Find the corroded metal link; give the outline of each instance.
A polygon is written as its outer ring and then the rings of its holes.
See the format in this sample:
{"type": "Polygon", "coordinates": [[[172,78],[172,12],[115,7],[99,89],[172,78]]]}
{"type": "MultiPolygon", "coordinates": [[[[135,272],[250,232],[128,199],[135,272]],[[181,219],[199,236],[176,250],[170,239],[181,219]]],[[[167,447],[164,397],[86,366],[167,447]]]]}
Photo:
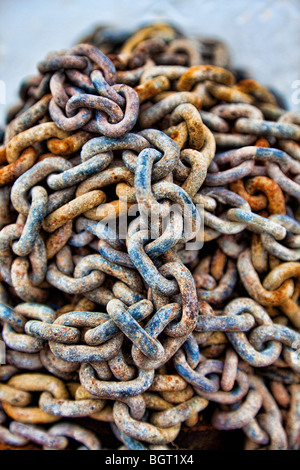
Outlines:
{"type": "Polygon", "coordinates": [[[55,311],[51,308],[42,304],[34,303],[20,303],[14,307],[14,311],[28,318],[39,320],[47,323],[51,323],[55,320],[56,316],[55,311]]]}
{"type": "Polygon", "coordinates": [[[165,76],[170,80],[176,80],[180,78],[180,76],[188,70],[188,68],[186,67],[175,65],[165,65],[157,66],[156,67],[153,63],[150,65],[154,65],[146,68],[142,71],[142,73],[140,77],[140,82],[142,83],[146,82],[151,79],[161,75],[165,76]]]}
{"type": "Polygon", "coordinates": [[[287,438],[284,430],[282,426],[278,426],[278,420],[272,415],[263,414],[258,417],[258,421],[261,427],[269,434],[270,438],[270,443],[267,449],[270,450],[288,450],[288,445],[287,438]]]}
{"type": "Polygon", "coordinates": [[[148,212],[161,214],[163,211],[163,209],[168,210],[168,208],[159,204],[152,193],[151,189],[151,181],[152,169],[154,162],[160,159],[160,152],[154,149],[143,149],[140,153],[137,159],[136,166],[134,183],[135,189],[135,195],[140,208],[146,215],[148,212]]]}
{"type": "Polygon", "coordinates": [[[52,376],[44,374],[20,374],[13,377],[8,381],[8,385],[18,390],[28,391],[33,392],[43,391],[47,391],[53,395],[57,398],[68,398],[68,393],[66,388],[62,381],[52,376]]]}
{"type": "MultiPolygon", "coordinates": [[[[178,338],[167,337],[161,341],[164,349],[164,354],[161,360],[151,360],[142,352],[143,351],[134,344],[132,348],[132,357],[135,363],[139,368],[147,370],[152,369],[156,369],[160,367],[170,359],[175,353],[185,342],[187,336],[183,336],[178,338]]],[[[158,310],[149,322],[145,326],[145,331],[154,338],[157,338],[171,321],[178,318],[180,313],[180,306],[177,304],[168,304],[158,310]]]]}
{"type": "Polygon", "coordinates": [[[227,391],[231,391],[233,388],[234,384],[238,371],[238,366],[239,358],[236,352],[232,349],[228,348],[226,351],[225,356],[221,382],[221,387],[225,392],[227,391]]]}
{"type": "Polygon", "coordinates": [[[213,305],[219,305],[231,296],[235,287],[237,280],[237,272],[235,264],[231,259],[228,262],[227,268],[220,280],[218,285],[210,286],[207,290],[202,288],[201,278],[197,275],[194,276],[197,292],[198,297],[201,299],[211,303],[213,305]]]}
{"type": "MultiPolygon", "coordinates": [[[[78,228],[79,233],[78,235],[74,233],[71,238],[69,244],[75,246],[83,246],[79,243],[78,239],[80,236],[80,232],[86,233],[85,231],[89,232],[94,236],[95,236],[101,240],[107,241],[110,245],[116,249],[120,249],[124,248],[124,241],[120,240],[116,232],[112,230],[109,226],[89,220],[83,217],[79,217],[76,222],[77,230],[78,228]]],[[[93,238],[88,238],[88,242],[86,244],[90,243],[93,238]]]]}
{"type": "Polygon", "coordinates": [[[8,128],[6,132],[6,143],[10,141],[14,136],[22,132],[31,127],[42,118],[47,113],[49,104],[51,98],[51,94],[47,94],[29,108],[19,115],[12,121],[10,123],[8,128]]]}
{"type": "Polygon", "coordinates": [[[199,390],[203,390],[209,392],[216,392],[219,387],[219,380],[215,377],[209,378],[205,376],[215,372],[215,367],[206,368],[206,361],[202,364],[201,364],[194,370],[190,367],[186,359],[183,350],[178,350],[174,357],[174,365],[178,373],[189,383],[195,387],[199,390]]]}
{"type": "Polygon", "coordinates": [[[186,267],[178,262],[172,262],[164,265],[160,270],[161,273],[166,276],[167,274],[174,277],[178,285],[181,296],[182,310],[182,315],[180,321],[168,325],[164,330],[167,335],[176,338],[190,334],[195,328],[199,311],[198,301],[196,295],[194,282],[191,274],[186,267]]]}
{"type": "MultiPolygon", "coordinates": [[[[279,343],[270,341],[262,351],[258,351],[252,346],[244,333],[240,332],[227,332],[226,335],[241,358],[255,367],[265,367],[274,363],[281,353],[281,346],[279,343]]],[[[251,313],[258,322],[267,326],[271,326],[273,322],[264,309],[252,299],[244,299],[240,298],[232,301],[225,307],[224,313],[228,315],[239,315],[245,312],[251,313]]]]}
{"type": "Polygon", "coordinates": [[[286,280],[294,277],[298,278],[300,274],[300,270],[299,263],[293,262],[289,262],[280,264],[270,271],[263,281],[263,286],[267,289],[271,290],[276,289],[286,280]]]}
{"type": "Polygon", "coordinates": [[[18,368],[12,365],[2,365],[0,371],[0,381],[3,382],[7,381],[7,380],[18,372],[18,368]]]}
{"type": "Polygon", "coordinates": [[[30,204],[27,199],[27,195],[32,187],[45,178],[51,173],[63,172],[71,168],[71,164],[64,159],[59,157],[53,158],[47,158],[42,161],[37,163],[34,167],[20,176],[13,186],[11,193],[11,200],[16,210],[20,213],[24,215],[28,215],[30,208],[30,204]]]}
{"type": "Polygon", "coordinates": [[[201,411],[206,408],[209,402],[205,399],[200,397],[194,397],[189,400],[170,409],[165,411],[160,411],[152,413],[150,420],[152,424],[158,427],[163,428],[170,428],[170,427],[187,420],[194,413],[202,412],[201,411]]]}
{"type": "Polygon", "coordinates": [[[29,440],[24,437],[17,435],[16,434],[11,432],[6,428],[4,426],[0,426],[0,442],[4,444],[18,447],[22,447],[28,444],[29,440]]]}
{"type": "MultiPolygon", "coordinates": [[[[249,387],[249,382],[246,374],[241,371],[237,370],[234,379],[235,384],[232,390],[228,391],[223,390],[213,391],[208,391],[204,390],[196,385],[194,385],[194,389],[197,394],[211,401],[225,405],[230,405],[234,404],[238,402],[248,393],[249,387]]],[[[210,361],[213,362],[213,369],[215,373],[224,371],[224,364],[220,361],[210,361]]]]}
{"type": "Polygon", "coordinates": [[[78,380],[78,376],[77,372],[79,368],[79,363],[73,363],[67,362],[55,356],[50,350],[48,346],[43,348],[40,352],[40,360],[43,366],[47,371],[51,373],[57,377],[67,381],[78,380]]]}
{"type": "Polygon", "coordinates": [[[174,125],[178,124],[183,121],[186,123],[188,134],[188,143],[189,147],[199,150],[203,147],[204,141],[204,128],[202,120],[201,115],[195,106],[189,103],[185,103],[180,105],[175,108],[170,117],[170,124],[174,125]]]}
{"type": "Polygon", "coordinates": [[[254,298],[258,302],[265,306],[271,305],[276,306],[283,303],[291,297],[294,291],[294,285],[291,279],[284,280],[284,281],[277,289],[271,290],[265,289],[261,283],[259,277],[252,264],[251,257],[251,253],[249,249],[247,249],[240,254],[238,260],[237,265],[240,276],[243,283],[250,296],[254,298]]]}
{"type": "MultiPolygon", "coordinates": [[[[162,179],[169,175],[177,165],[180,156],[180,152],[179,148],[175,142],[161,131],[153,129],[147,129],[139,132],[139,135],[145,139],[156,149],[163,153],[163,157],[153,165],[152,180],[155,181],[162,179]]],[[[136,155],[132,152],[125,151],[123,154],[123,162],[130,171],[135,172],[136,169],[137,159],[136,155]]]]}
{"type": "Polygon", "coordinates": [[[84,417],[89,416],[94,413],[100,412],[104,408],[105,404],[105,400],[90,399],[76,400],[78,401],[70,400],[56,399],[52,397],[51,393],[45,392],[40,395],[39,404],[40,408],[45,412],[51,415],[63,417],[76,418],[84,417]]]}
{"type": "Polygon", "coordinates": [[[76,191],[76,195],[78,196],[91,190],[96,189],[100,189],[104,187],[109,186],[112,184],[118,183],[123,181],[133,186],[134,180],[132,173],[125,166],[116,166],[105,170],[100,173],[88,178],[79,185],[76,191]]]}
{"type": "Polygon", "coordinates": [[[139,101],[138,96],[134,89],[131,88],[127,85],[122,84],[120,85],[118,84],[111,87],[119,94],[125,98],[126,102],[126,106],[124,114],[124,118],[117,123],[111,124],[108,120],[105,113],[101,111],[96,111],[96,118],[95,129],[100,133],[109,137],[119,137],[127,132],[131,131],[136,123],[138,114],[139,105],[139,101]]]}
{"type": "Polygon", "coordinates": [[[13,243],[13,252],[19,256],[25,256],[29,254],[32,250],[35,242],[40,230],[43,221],[46,214],[46,207],[48,198],[47,191],[43,187],[39,186],[35,186],[31,191],[31,196],[32,200],[29,212],[23,229],[22,234],[19,240],[13,243]]]}
{"type": "Polygon", "coordinates": [[[285,228],[276,223],[274,223],[272,219],[267,219],[251,212],[240,209],[229,209],[227,213],[228,218],[232,221],[239,222],[244,222],[247,226],[248,229],[252,230],[257,233],[266,233],[271,235],[278,240],[282,240],[286,236],[286,232],[285,228]]]}
{"type": "Polygon", "coordinates": [[[20,352],[29,353],[35,353],[40,351],[43,347],[43,343],[41,340],[31,337],[26,334],[16,333],[12,327],[5,323],[3,326],[2,335],[4,341],[6,345],[12,349],[20,352]]]}
{"type": "MultiPolygon", "coordinates": [[[[8,350],[6,354],[6,358],[7,362],[13,365],[20,370],[24,369],[30,371],[40,371],[43,367],[42,363],[40,359],[40,352],[34,353],[21,352],[13,350],[8,350]]],[[[11,374],[14,375],[16,374],[11,374]]]]}
{"type": "Polygon", "coordinates": [[[198,65],[188,69],[182,76],[178,82],[177,87],[179,91],[190,90],[194,87],[196,83],[202,82],[207,80],[232,86],[234,82],[233,75],[228,71],[220,67],[208,65],[198,65]]]}
{"type": "Polygon", "coordinates": [[[252,375],[249,375],[249,383],[251,388],[260,393],[263,399],[262,405],[265,413],[259,415],[251,420],[243,429],[248,438],[257,443],[262,445],[269,444],[268,448],[273,449],[280,449],[282,442],[285,448],[287,445],[285,432],[281,423],[281,413],[273,397],[261,379],[252,375]]]}
{"type": "MultiPolygon", "coordinates": [[[[85,333],[85,339],[87,344],[94,345],[102,344],[104,342],[113,337],[117,334],[119,330],[116,324],[110,319],[109,315],[103,315],[105,320],[102,324],[96,326],[96,327],[89,330],[85,333]]],[[[129,307],[127,312],[130,316],[136,323],[141,321],[152,313],[153,309],[152,303],[146,300],[142,300],[129,307]]]]}
{"type": "Polygon", "coordinates": [[[152,98],[158,94],[169,89],[170,87],[170,83],[168,79],[168,78],[163,75],[155,77],[147,82],[141,84],[135,87],[135,91],[137,92],[139,99],[140,104],[152,98]]]}
{"type": "Polygon", "coordinates": [[[101,153],[101,158],[98,156],[90,159],[86,162],[80,164],[71,169],[65,171],[58,175],[50,175],[47,180],[47,183],[50,188],[56,190],[60,190],[78,183],[105,169],[111,162],[113,158],[113,156],[110,151],[106,153],[101,153]]]}
{"type": "Polygon", "coordinates": [[[287,427],[286,429],[288,438],[289,448],[292,450],[299,450],[299,443],[298,439],[299,433],[299,401],[300,397],[299,390],[299,385],[292,385],[288,388],[291,395],[291,403],[287,418],[287,427]]]}
{"type": "MultiPolygon", "coordinates": [[[[162,199],[167,199],[173,202],[175,206],[175,210],[177,209],[182,213],[185,220],[184,228],[181,241],[185,242],[190,240],[195,237],[200,227],[201,221],[199,213],[197,209],[191,199],[185,191],[172,183],[166,182],[159,182],[152,186],[152,191],[155,198],[159,200],[162,199]]],[[[137,183],[137,187],[139,186],[137,183]]]]}
{"type": "Polygon", "coordinates": [[[153,126],[156,122],[161,120],[165,116],[174,110],[180,105],[188,103],[199,109],[201,106],[201,99],[192,93],[186,92],[180,93],[174,93],[155,104],[150,108],[147,109],[140,114],[139,123],[142,128],[148,128],[153,126]]]}
{"type": "Polygon", "coordinates": [[[7,403],[12,404],[10,405],[26,406],[30,403],[32,398],[31,394],[25,391],[20,390],[16,390],[15,388],[5,384],[0,384],[0,391],[1,401],[7,403]]]}
{"type": "MultiPolygon", "coordinates": [[[[240,209],[244,212],[250,212],[250,207],[248,203],[241,197],[230,191],[224,188],[203,188],[200,193],[201,194],[214,198],[218,202],[232,206],[240,209]]],[[[219,217],[205,210],[204,215],[204,222],[207,226],[219,231],[219,232],[229,234],[233,234],[238,233],[246,228],[245,224],[239,223],[234,223],[228,219],[227,215],[223,214],[219,217]]]]}
{"type": "Polygon", "coordinates": [[[132,397],[140,394],[147,390],[152,384],[154,376],[154,370],[146,371],[140,369],[137,378],[129,381],[123,382],[106,381],[102,380],[100,381],[95,378],[95,373],[92,366],[86,363],[87,364],[82,364],[80,371],[80,380],[83,387],[93,395],[102,398],[116,399],[126,397],[132,397]]]}
{"type": "Polygon", "coordinates": [[[66,113],[69,118],[67,119],[72,119],[72,117],[75,113],[78,108],[91,108],[95,109],[99,111],[106,111],[108,114],[112,122],[117,122],[121,120],[123,114],[121,108],[117,104],[110,100],[103,97],[99,97],[92,95],[80,93],[76,93],[69,99],[66,105],[66,113]]]}
{"type": "Polygon", "coordinates": [[[19,239],[22,233],[23,228],[23,224],[11,224],[6,226],[1,230],[0,235],[0,248],[1,274],[3,278],[7,283],[8,285],[12,285],[11,268],[13,260],[13,256],[11,248],[11,242],[16,239],[19,239]]]}
{"type": "Polygon", "coordinates": [[[245,400],[242,404],[237,410],[228,412],[224,411],[217,411],[213,414],[212,421],[213,425],[216,429],[223,430],[227,430],[238,429],[242,428],[246,425],[255,417],[262,405],[263,399],[261,395],[257,391],[250,390],[245,400]]]}
{"type": "Polygon", "coordinates": [[[180,424],[176,424],[166,429],[160,428],[150,424],[135,420],[130,416],[128,408],[126,404],[116,401],[114,405],[114,417],[116,425],[127,435],[133,438],[147,442],[153,444],[165,444],[171,442],[176,438],[179,433],[180,429],[180,424]]]}
{"type": "Polygon", "coordinates": [[[71,54],[88,57],[91,60],[98,66],[103,73],[105,79],[111,86],[114,82],[115,68],[112,62],[97,48],[88,44],[79,44],[75,46],[70,50],[71,54]]]}
{"type": "Polygon", "coordinates": [[[15,161],[7,165],[0,168],[0,186],[3,186],[9,183],[13,183],[16,179],[33,166],[36,161],[38,156],[37,153],[33,147],[29,147],[23,150],[19,158],[15,161]]]}
{"type": "Polygon", "coordinates": [[[103,344],[99,346],[75,345],[68,345],[51,341],[49,342],[49,346],[52,353],[57,357],[67,362],[85,363],[86,361],[91,362],[99,362],[106,361],[113,358],[117,354],[121,347],[123,342],[123,334],[120,332],[110,340],[103,344]]]}
{"type": "Polygon", "coordinates": [[[264,343],[268,341],[273,340],[278,341],[294,349],[298,349],[300,346],[300,334],[289,328],[282,325],[270,325],[268,326],[261,326],[254,329],[250,336],[250,341],[257,350],[262,349],[264,343]]]}
{"type": "MultiPolygon", "coordinates": [[[[21,374],[11,378],[8,383],[11,386],[17,389],[25,391],[38,392],[49,391],[54,397],[59,399],[68,397],[68,392],[62,381],[52,376],[41,374],[35,374],[21,374]]],[[[39,407],[22,407],[4,403],[5,412],[13,419],[17,421],[21,421],[25,423],[45,423],[57,421],[57,418],[44,412],[39,407]]]]}
{"type": "Polygon", "coordinates": [[[120,106],[123,107],[125,103],[125,99],[119,94],[115,91],[113,87],[109,86],[102,73],[100,70],[95,70],[91,73],[90,78],[92,83],[100,96],[105,96],[103,97],[109,98],[115,102],[120,106]]]}
{"type": "Polygon", "coordinates": [[[44,324],[44,322],[40,322],[33,320],[27,322],[25,326],[25,330],[27,334],[44,340],[53,340],[60,343],[70,344],[77,343],[80,338],[80,333],[77,329],[70,327],[65,327],[61,325],[56,325],[44,324]]]}
{"type": "Polygon", "coordinates": [[[132,438],[123,432],[113,423],[111,423],[111,428],[114,434],[117,438],[119,441],[123,442],[126,447],[126,449],[131,450],[146,450],[146,446],[145,446],[139,441],[133,438],[132,438]]]}
{"type": "Polygon", "coordinates": [[[80,54],[86,56],[100,67],[100,71],[96,70],[90,74],[91,70],[87,58],[77,56],[78,50],[75,55],[63,56],[57,56],[49,59],[42,67],[50,67],[51,71],[55,72],[50,82],[51,90],[54,96],[50,102],[49,109],[50,115],[60,129],[72,131],[82,128],[92,132],[100,132],[106,136],[117,137],[122,135],[133,127],[138,115],[138,96],[135,91],[126,85],[114,85],[115,69],[111,61],[96,48],[86,44],[80,44],[80,54]],[[67,87],[65,83],[65,75],[59,69],[59,63],[65,69],[65,73],[69,80],[74,83],[75,87],[67,87]],[[112,120],[115,124],[108,122],[106,116],[107,112],[112,120]],[[119,104],[125,107],[124,117],[119,104]],[[96,108],[96,115],[94,120],[92,110],[96,108]],[[81,62],[87,65],[79,67],[81,62]],[[70,64],[74,61],[74,69],[70,64]],[[97,92],[101,96],[94,96],[97,92]],[[68,94],[73,95],[70,99],[68,94]],[[79,107],[78,113],[74,114],[79,107]],[[62,108],[65,108],[65,115],[62,108]]]}
{"type": "Polygon", "coordinates": [[[115,297],[119,299],[127,305],[129,306],[133,306],[140,301],[144,299],[144,295],[140,294],[133,290],[128,287],[125,283],[117,281],[112,287],[112,291],[115,297]]]}
{"type": "Polygon", "coordinates": [[[252,105],[244,103],[225,103],[227,104],[222,104],[215,106],[210,111],[215,114],[221,118],[228,120],[235,120],[241,118],[241,117],[250,119],[263,120],[263,113],[259,109],[252,105]]]}
{"type": "Polygon", "coordinates": [[[109,245],[109,243],[108,243],[103,240],[99,240],[97,246],[100,255],[101,255],[106,259],[109,261],[128,268],[134,268],[135,267],[130,258],[128,254],[118,250],[116,250],[109,245]]]}
{"type": "Polygon", "coordinates": [[[76,424],[70,423],[60,423],[50,427],[49,432],[50,436],[65,437],[73,439],[82,444],[89,450],[101,450],[101,444],[99,440],[95,434],[91,431],[80,426],[76,424]]]}
{"type": "MultiPolygon", "coordinates": [[[[300,248],[292,248],[286,247],[275,240],[273,236],[269,233],[262,233],[262,242],[264,247],[268,252],[277,257],[285,261],[297,261],[300,257],[300,248]]],[[[293,234],[298,235],[300,234],[300,223],[295,220],[287,215],[281,215],[278,214],[270,216],[270,220],[281,223],[285,227],[288,232],[289,237],[293,234]]]]}
{"type": "Polygon", "coordinates": [[[12,163],[16,161],[20,156],[21,152],[26,148],[37,142],[41,142],[48,139],[52,137],[65,138],[70,135],[66,132],[61,130],[56,126],[54,122],[50,122],[46,123],[40,124],[22,132],[17,135],[12,139],[11,139],[6,148],[6,158],[8,163],[12,163]]]}
{"type": "Polygon", "coordinates": [[[69,132],[78,130],[90,121],[92,117],[92,111],[87,108],[82,108],[75,116],[71,117],[65,117],[63,112],[55,102],[52,99],[49,106],[49,112],[51,117],[59,129],[64,130],[62,131],[69,132]]]}
{"type": "Polygon", "coordinates": [[[80,260],[76,267],[74,271],[74,277],[79,278],[87,276],[92,272],[96,270],[109,275],[113,276],[117,278],[126,284],[130,287],[140,293],[143,289],[142,281],[138,273],[132,269],[126,268],[120,265],[116,265],[104,258],[100,255],[89,255],[80,260]]]}
{"type": "Polygon", "coordinates": [[[268,210],[270,214],[286,214],[286,209],[284,195],[279,185],[270,179],[262,176],[260,178],[259,176],[251,179],[246,183],[246,187],[247,191],[253,194],[258,191],[265,193],[268,199],[268,210]]]}
{"type": "Polygon", "coordinates": [[[166,24],[145,26],[132,34],[101,27],[67,52],[52,53],[38,65],[39,74],[24,81],[20,91],[21,103],[8,111],[7,124],[0,132],[0,359],[7,364],[0,366],[0,442],[5,445],[22,446],[32,443],[47,449],[102,449],[97,435],[75,423],[77,418],[92,419],[90,426],[101,436],[101,422],[107,422],[124,450],[170,450],[167,445],[195,429],[205,417],[205,424],[219,430],[241,429],[245,436],[245,449],[299,449],[300,299],[300,213],[297,204],[300,197],[300,115],[278,107],[279,99],[268,89],[249,78],[235,82],[236,77],[247,76],[231,66],[226,47],[218,41],[201,38],[185,38],[181,32],[166,24]],[[69,417],[69,422],[50,424],[69,417]]]}
{"type": "Polygon", "coordinates": [[[100,271],[93,270],[93,271],[76,279],[71,277],[64,274],[59,271],[54,263],[49,265],[47,275],[47,280],[50,284],[59,289],[69,293],[84,293],[92,290],[98,287],[104,283],[105,275],[100,271]]]}
{"type": "Polygon", "coordinates": [[[73,219],[92,208],[101,204],[106,201],[106,197],[105,193],[100,190],[94,190],[80,196],[74,199],[50,213],[44,220],[42,225],[44,230],[50,233],[52,233],[57,229],[64,225],[68,221],[73,219]]]}
{"type": "Polygon", "coordinates": [[[286,176],[282,170],[280,169],[279,165],[271,162],[267,164],[267,172],[268,176],[274,180],[277,184],[279,184],[283,191],[299,200],[300,196],[300,186],[297,182],[290,178],[286,176]]]}
{"type": "Polygon", "coordinates": [[[54,138],[48,140],[47,145],[48,149],[51,154],[58,155],[70,155],[80,150],[85,143],[92,138],[92,135],[84,131],[80,131],[64,139],[60,139],[54,138]]]}
{"type": "Polygon", "coordinates": [[[2,303],[0,303],[0,319],[1,323],[6,323],[11,326],[14,330],[20,333],[23,332],[26,321],[26,320],[20,313],[19,314],[17,309],[13,309],[6,305],[2,303]]]}
{"type": "Polygon", "coordinates": [[[135,149],[136,151],[140,151],[149,146],[149,142],[143,137],[137,134],[128,133],[127,135],[118,138],[111,138],[103,136],[92,139],[83,146],[81,152],[81,160],[84,162],[89,159],[95,156],[104,152],[110,151],[130,149],[135,149]]]}
{"type": "Polygon", "coordinates": [[[153,360],[161,360],[164,354],[164,350],[160,342],[156,340],[139,325],[137,321],[132,318],[125,305],[119,300],[111,300],[107,305],[107,311],[111,319],[118,327],[132,342],[135,345],[149,358],[153,360]]]}
{"type": "Polygon", "coordinates": [[[65,449],[68,445],[68,440],[64,437],[57,436],[52,436],[46,431],[35,426],[14,421],[10,423],[9,429],[11,433],[17,436],[23,437],[27,441],[33,442],[41,446],[46,446],[47,448],[61,450],[65,449]]]}
{"type": "Polygon", "coordinates": [[[58,70],[62,68],[75,68],[84,69],[87,65],[86,59],[78,57],[72,57],[72,55],[56,55],[58,56],[50,57],[43,61],[38,64],[38,68],[41,73],[44,73],[53,71],[58,70]]]}
{"type": "Polygon", "coordinates": [[[202,331],[249,331],[255,325],[255,321],[253,317],[249,314],[246,313],[237,317],[223,316],[217,316],[199,315],[196,323],[195,331],[201,332],[202,331]]]}
{"type": "Polygon", "coordinates": [[[300,140],[300,130],[298,126],[291,124],[279,122],[275,123],[271,121],[264,121],[258,120],[251,118],[239,118],[235,124],[235,129],[239,132],[244,132],[248,134],[268,135],[273,136],[277,138],[282,139],[300,140]]]}
{"type": "Polygon", "coordinates": [[[148,232],[149,231],[141,230],[131,236],[128,240],[128,253],[132,261],[141,274],[145,280],[152,288],[156,288],[161,292],[166,295],[171,295],[178,291],[177,285],[175,281],[170,281],[166,279],[160,274],[155,266],[151,260],[146,254],[144,250],[143,245],[150,240],[150,236],[148,232]]]}
{"type": "Polygon", "coordinates": [[[205,182],[207,186],[224,186],[240,179],[251,175],[255,166],[255,162],[251,160],[248,160],[233,168],[215,173],[208,173],[205,182]]]}
{"type": "Polygon", "coordinates": [[[299,163],[289,156],[289,155],[282,151],[274,148],[270,148],[251,146],[247,146],[240,149],[232,150],[219,154],[217,154],[214,160],[218,165],[223,165],[227,163],[230,163],[236,166],[247,160],[256,160],[256,161],[277,163],[285,174],[289,169],[293,174],[298,174],[300,169],[299,163]]]}
{"type": "Polygon", "coordinates": [[[186,341],[184,342],[183,347],[184,348],[187,359],[187,361],[192,368],[195,368],[201,361],[203,359],[200,352],[198,343],[196,338],[193,333],[188,336],[188,337],[186,341]]]}

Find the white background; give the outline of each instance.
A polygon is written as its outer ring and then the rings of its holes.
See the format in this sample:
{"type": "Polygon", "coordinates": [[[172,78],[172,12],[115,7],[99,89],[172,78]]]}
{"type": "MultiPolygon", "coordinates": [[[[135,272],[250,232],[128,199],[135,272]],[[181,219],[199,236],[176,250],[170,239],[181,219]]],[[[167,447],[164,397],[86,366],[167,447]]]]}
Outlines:
{"type": "Polygon", "coordinates": [[[22,78],[36,73],[36,65],[49,51],[66,49],[93,27],[100,24],[114,25],[126,29],[136,27],[152,20],[168,20],[190,34],[214,37],[224,40],[229,47],[235,66],[247,68],[258,81],[280,91],[287,98],[290,108],[300,110],[299,104],[292,102],[292,83],[300,78],[300,0],[294,0],[149,0],[16,0],[0,0],[0,80],[4,80],[6,87],[6,105],[0,104],[0,123],[3,122],[5,109],[16,101],[18,87],[22,78]]]}

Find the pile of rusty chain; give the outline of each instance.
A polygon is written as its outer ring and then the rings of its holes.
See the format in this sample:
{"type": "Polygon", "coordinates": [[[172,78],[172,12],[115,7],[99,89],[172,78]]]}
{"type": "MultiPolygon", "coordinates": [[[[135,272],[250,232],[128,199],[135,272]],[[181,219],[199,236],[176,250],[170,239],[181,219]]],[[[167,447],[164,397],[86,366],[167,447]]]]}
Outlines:
{"type": "Polygon", "coordinates": [[[85,449],[101,449],[99,437],[70,419],[86,417],[111,424],[112,432],[126,449],[163,449],[171,446],[183,427],[194,427],[204,415],[217,430],[241,429],[245,435],[245,449],[300,449],[300,310],[297,302],[300,290],[300,218],[298,202],[300,197],[300,115],[282,109],[272,93],[252,79],[236,80],[236,72],[230,68],[228,54],[221,44],[184,37],[169,25],[155,25],[142,28],[130,36],[100,27],[90,38],[67,51],[51,54],[38,65],[39,74],[24,81],[20,91],[21,103],[10,110],[0,153],[0,199],[1,209],[0,254],[1,290],[0,321],[7,362],[0,369],[0,442],[21,447],[31,441],[47,449],[66,449],[72,439],[85,449]]]}

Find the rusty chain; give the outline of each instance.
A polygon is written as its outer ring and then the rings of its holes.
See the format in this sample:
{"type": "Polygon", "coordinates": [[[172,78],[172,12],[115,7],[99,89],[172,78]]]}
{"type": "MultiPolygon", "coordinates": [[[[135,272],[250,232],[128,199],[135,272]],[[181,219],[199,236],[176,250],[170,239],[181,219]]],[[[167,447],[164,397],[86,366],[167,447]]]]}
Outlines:
{"type": "Polygon", "coordinates": [[[1,337],[6,346],[6,364],[0,367],[0,442],[19,447],[32,442],[46,449],[67,449],[71,438],[79,443],[79,449],[101,450],[101,437],[73,422],[71,418],[84,418],[110,423],[112,432],[126,450],[169,449],[183,426],[194,428],[204,408],[212,409],[211,425],[218,430],[241,429],[245,435],[245,449],[300,449],[299,405],[300,401],[300,313],[298,302],[300,287],[300,216],[297,204],[300,198],[300,115],[281,109],[273,93],[231,66],[226,46],[216,40],[187,38],[169,25],[149,25],[131,34],[100,27],[69,51],[53,53],[38,64],[38,75],[25,80],[20,89],[20,104],[9,110],[0,150],[0,271],[1,275],[0,308],[1,337]]]}

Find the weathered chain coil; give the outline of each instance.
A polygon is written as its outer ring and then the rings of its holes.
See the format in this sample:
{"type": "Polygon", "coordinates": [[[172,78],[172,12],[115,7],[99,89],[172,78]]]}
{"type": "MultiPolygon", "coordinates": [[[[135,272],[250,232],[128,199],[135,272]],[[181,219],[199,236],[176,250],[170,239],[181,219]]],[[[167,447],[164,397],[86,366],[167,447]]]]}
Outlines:
{"type": "Polygon", "coordinates": [[[221,42],[186,37],[169,25],[149,25],[131,34],[100,27],[69,51],[51,54],[37,65],[39,74],[24,81],[20,90],[20,104],[9,110],[0,150],[0,301],[1,344],[5,346],[5,365],[0,366],[0,443],[21,447],[32,442],[45,449],[67,449],[70,439],[79,443],[79,449],[100,450],[102,437],[76,423],[71,418],[84,418],[111,423],[112,434],[122,443],[122,448],[135,450],[166,449],[176,440],[183,426],[193,429],[204,409],[210,409],[211,425],[218,430],[241,429],[245,436],[245,449],[300,449],[300,311],[298,303],[300,288],[300,151],[300,115],[282,109],[271,91],[232,68],[226,48],[221,42]]]}

